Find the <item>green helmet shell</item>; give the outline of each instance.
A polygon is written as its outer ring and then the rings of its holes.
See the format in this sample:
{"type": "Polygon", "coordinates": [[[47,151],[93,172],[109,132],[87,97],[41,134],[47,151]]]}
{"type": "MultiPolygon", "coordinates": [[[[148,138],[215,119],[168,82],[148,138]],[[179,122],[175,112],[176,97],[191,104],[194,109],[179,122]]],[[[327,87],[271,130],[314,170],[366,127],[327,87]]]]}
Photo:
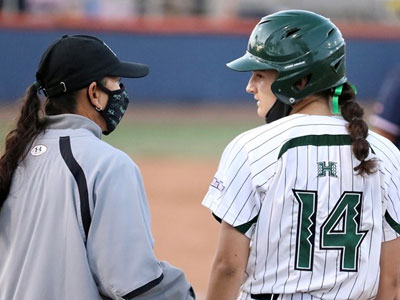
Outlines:
{"type": "Polygon", "coordinates": [[[298,10],[289,10],[276,13],[263,17],[251,33],[245,55],[227,64],[229,68],[238,71],[251,71],[272,69],[278,71],[278,76],[271,86],[272,91],[279,100],[286,104],[292,105],[310,95],[342,84],[347,81],[345,74],[345,42],[339,29],[328,19],[313,12],[298,10]],[[308,82],[304,89],[300,90],[295,85],[301,78],[308,78],[308,82]]]}

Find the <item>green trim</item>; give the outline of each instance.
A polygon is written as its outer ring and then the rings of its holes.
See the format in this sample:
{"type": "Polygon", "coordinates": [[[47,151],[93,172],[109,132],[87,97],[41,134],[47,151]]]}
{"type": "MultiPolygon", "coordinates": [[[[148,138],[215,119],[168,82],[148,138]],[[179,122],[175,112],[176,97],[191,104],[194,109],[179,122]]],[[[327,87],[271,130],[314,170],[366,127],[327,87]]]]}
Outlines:
{"type": "Polygon", "coordinates": [[[395,221],[386,210],[385,217],[385,218],[388,223],[392,228],[393,229],[399,234],[400,234],[400,224],[395,221]]]}
{"type": "Polygon", "coordinates": [[[253,219],[246,223],[239,226],[233,227],[236,229],[240,232],[244,234],[248,231],[253,224],[257,222],[258,219],[258,215],[256,215],[253,219]]]}
{"type": "Polygon", "coordinates": [[[222,223],[222,219],[217,216],[213,213],[212,212],[213,217],[220,223],[222,223]]]}
{"type": "MultiPolygon", "coordinates": [[[[257,222],[258,218],[258,215],[256,215],[253,219],[246,223],[235,227],[234,228],[243,234],[245,234],[250,228],[253,224],[257,222]]],[[[213,213],[212,212],[213,217],[220,223],[222,222],[222,219],[217,216],[213,213]]]]}
{"type": "Polygon", "coordinates": [[[375,155],[376,154],[372,147],[370,145],[371,152],[375,155]]]}
{"type": "Polygon", "coordinates": [[[313,135],[301,136],[290,140],[285,143],[282,147],[277,158],[280,159],[283,154],[290,149],[295,147],[311,145],[316,146],[330,146],[351,145],[352,141],[350,135],[330,135],[324,134],[326,135],[313,135]]]}

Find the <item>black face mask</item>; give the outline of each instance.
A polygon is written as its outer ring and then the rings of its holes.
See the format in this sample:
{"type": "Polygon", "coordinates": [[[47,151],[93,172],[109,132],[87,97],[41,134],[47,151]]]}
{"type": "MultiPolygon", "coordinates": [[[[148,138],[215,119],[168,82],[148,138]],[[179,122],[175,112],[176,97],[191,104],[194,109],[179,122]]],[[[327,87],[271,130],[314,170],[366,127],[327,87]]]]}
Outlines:
{"type": "Polygon", "coordinates": [[[129,102],[129,98],[125,88],[121,82],[119,90],[111,91],[105,87],[98,83],[99,88],[101,88],[104,92],[108,94],[109,98],[106,107],[102,110],[98,110],[99,112],[106,121],[107,129],[106,131],[103,131],[103,134],[107,135],[111,133],[116,127],[119,123],[126,111],[129,102]]]}

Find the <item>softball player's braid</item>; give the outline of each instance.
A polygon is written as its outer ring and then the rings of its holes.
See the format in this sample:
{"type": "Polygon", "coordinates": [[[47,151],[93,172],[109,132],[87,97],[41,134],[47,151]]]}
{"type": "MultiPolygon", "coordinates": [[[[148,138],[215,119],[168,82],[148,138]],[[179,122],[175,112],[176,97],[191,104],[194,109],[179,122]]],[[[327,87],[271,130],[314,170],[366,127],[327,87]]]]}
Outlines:
{"type": "Polygon", "coordinates": [[[370,149],[370,145],[366,139],[368,135],[368,126],[363,119],[364,111],[362,107],[355,101],[353,101],[355,97],[355,93],[352,87],[346,82],[343,87],[343,91],[342,96],[339,97],[339,103],[341,106],[341,112],[344,119],[349,122],[347,126],[348,131],[352,139],[352,149],[355,156],[361,163],[353,169],[361,175],[370,174],[376,171],[376,159],[373,158],[366,160],[369,154],[370,149]]]}
{"type": "MultiPolygon", "coordinates": [[[[356,95],[352,86],[347,82],[343,84],[343,89],[342,93],[339,97],[339,104],[341,109],[341,113],[344,119],[348,122],[347,129],[352,140],[352,149],[355,156],[360,162],[360,164],[353,168],[361,175],[369,175],[376,171],[376,160],[373,158],[366,160],[369,154],[370,149],[370,145],[366,139],[368,135],[368,124],[363,120],[364,110],[355,99],[356,95]]],[[[332,97],[332,89],[320,93],[316,93],[325,97],[332,97]]]]}

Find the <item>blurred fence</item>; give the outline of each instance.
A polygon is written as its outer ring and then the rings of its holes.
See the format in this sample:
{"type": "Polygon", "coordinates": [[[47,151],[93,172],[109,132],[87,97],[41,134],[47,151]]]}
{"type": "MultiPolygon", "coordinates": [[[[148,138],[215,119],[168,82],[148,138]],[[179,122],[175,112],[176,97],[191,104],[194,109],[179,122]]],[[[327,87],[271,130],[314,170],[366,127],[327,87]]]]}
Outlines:
{"type": "MultiPolygon", "coordinates": [[[[176,18],[148,18],[120,19],[119,21],[92,19],[77,17],[62,17],[18,15],[0,15],[0,101],[11,101],[23,94],[26,87],[34,81],[36,69],[42,53],[51,42],[65,34],[85,33],[95,35],[101,38],[113,48],[121,60],[131,60],[150,64],[151,72],[147,78],[124,81],[133,99],[140,101],[150,100],[159,103],[178,101],[193,103],[213,101],[221,102],[242,101],[250,98],[244,91],[250,74],[233,72],[226,68],[225,63],[243,54],[246,48],[248,36],[258,19],[238,19],[176,18]]],[[[376,97],[385,74],[393,65],[400,62],[400,27],[396,25],[383,25],[367,23],[339,23],[338,24],[347,42],[347,67],[349,80],[357,84],[360,99],[371,100],[376,97]]]]}

